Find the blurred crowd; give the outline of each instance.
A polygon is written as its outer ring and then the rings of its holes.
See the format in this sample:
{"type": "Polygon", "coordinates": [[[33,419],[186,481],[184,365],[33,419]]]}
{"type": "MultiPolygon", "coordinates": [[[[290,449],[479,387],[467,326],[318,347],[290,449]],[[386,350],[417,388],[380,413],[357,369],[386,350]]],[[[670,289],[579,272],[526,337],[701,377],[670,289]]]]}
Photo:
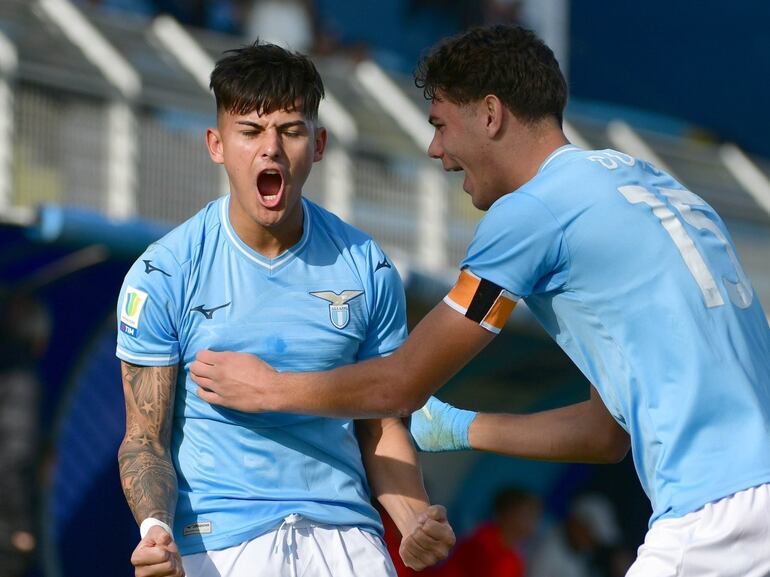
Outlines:
{"type": "Polygon", "coordinates": [[[467,534],[459,535],[456,545],[445,562],[418,573],[402,565],[397,554],[399,540],[392,523],[386,523],[386,539],[400,577],[623,577],[633,562],[635,554],[633,546],[628,544],[620,529],[614,505],[605,495],[595,492],[579,494],[570,499],[565,515],[554,515],[547,511],[541,498],[534,493],[517,487],[507,487],[497,493],[493,499],[491,517],[467,534]]]}
{"type": "Polygon", "coordinates": [[[4,577],[17,577],[24,574],[37,549],[36,512],[38,467],[41,461],[40,416],[41,391],[38,362],[47,347],[51,329],[50,315],[43,304],[34,294],[22,291],[0,294],[0,472],[0,574],[4,577]]]}

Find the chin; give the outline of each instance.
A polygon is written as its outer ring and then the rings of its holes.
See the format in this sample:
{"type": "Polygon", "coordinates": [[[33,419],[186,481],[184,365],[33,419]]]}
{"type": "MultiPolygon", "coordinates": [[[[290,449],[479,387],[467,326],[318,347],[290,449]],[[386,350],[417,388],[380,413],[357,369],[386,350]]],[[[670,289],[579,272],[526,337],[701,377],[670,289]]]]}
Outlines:
{"type": "Polygon", "coordinates": [[[257,222],[264,228],[268,229],[280,226],[284,223],[284,214],[280,213],[266,217],[259,218],[257,222]]]}
{"type": "Polygon", "coordinates": [[[491,206],[491,203],[486,202],[485,200],[473,194],[469,193],[471,196],[471,201],[474,207],[480,210],[485,211],[491,206]]]}

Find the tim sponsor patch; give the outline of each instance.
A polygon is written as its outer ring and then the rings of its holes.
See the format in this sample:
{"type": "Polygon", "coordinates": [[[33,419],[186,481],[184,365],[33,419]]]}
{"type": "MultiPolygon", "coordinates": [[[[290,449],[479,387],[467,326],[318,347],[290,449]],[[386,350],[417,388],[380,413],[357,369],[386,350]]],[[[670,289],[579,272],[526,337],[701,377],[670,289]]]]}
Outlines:
{"type": "Polygon", "coordinates": [[[126,290],[121,310],[120,321],[120,330],[130,336],[135,337],[138,335],[139,322],[143,308],[148,299],[148,294],[138,289],[128,286],[126,290]]]}
{"type": "Polygon", "coordinates": [[[209,534],[213,532],[212,522],[208,521],[202,521],[186,525],[183,529],[183,536],[199,535],[204,534],[209,534]]]}

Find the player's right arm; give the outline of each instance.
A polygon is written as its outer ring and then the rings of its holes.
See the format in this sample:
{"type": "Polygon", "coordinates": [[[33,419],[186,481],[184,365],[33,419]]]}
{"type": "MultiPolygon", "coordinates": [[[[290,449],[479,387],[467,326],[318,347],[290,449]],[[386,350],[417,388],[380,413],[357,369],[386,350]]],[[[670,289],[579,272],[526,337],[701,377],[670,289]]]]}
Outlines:
{"type": "Polygon", "coordinates": [[[399,553],[406,566],[419,571],[446,558],[455,542],[455,535],[447,520],[444,506],[431,505],[423,484],[417,454],[405,426],[400,419],[356,420],[355,425],[364,464],[372,493],[394,521],[402,537],[399,553]]]}
{"type": "Polygon", "coordinates": [[[442,302],[437,305],[415,328],[401,347],[388,357],[375,358],[323,372],[278,373],[258,358],[245,353],[200,351],[190,369],[192,378],[199,386],[198,395],[207,402],[246,412],[271,411],[353,418],[367,418],[387,416],[407,417],[426,402],[430,395],[446,382],[490,342],[496,335],[442,302]]]}
{"type": "Polygon", "coordinates": [[[190,368],[192,378],[199,385],[198,394],[206,402],[248,412],[271,411],[349,417],[407,416],[424,405],[427,399],[489,343],[503,326],[518,300],[534,293],[559,289],[567,281],[569,270],[569,255],[562,237],[564,229],[539,199],[520,193],[505,196],[481,221],[463,262],[458,280],[445,299],[421,320],[400,348],[387,357],[372,359],[323,373],[277,373],[253,356],[229,352],[199,351],[190,368]]]}
{"type": "Polygon", "coordinates": [[[432,397],[423,409],[415,412],[411,419],[410,430],[417,445],[422,451],[437,452],[464,449],[471,449],[497,453],[509,456],[538,460],[595,463],[614,463],[623,459],[630,448],[630,438],[607,410],[593,385],[589,400],[563,407],[529,414],[476,413],[455,408],[432,397]]]}
{"type": "MultiPolygon", "coordinates": [[[[177,479],[170,452],[171,433],[177,365],[155,367],[139,366],[122,361],[121,366],[126,409],[126,431],[118,453],[121,484],[129,506],[138,524],[149,518],[154,518],[172,527],[177,498],[177,479]]],[[[160,526],[153,526],[146,534],[135,549],[131,559],[137,577],[154,576],[182,577],[184,574],[180,557],[171,535],[160,526]]]]}

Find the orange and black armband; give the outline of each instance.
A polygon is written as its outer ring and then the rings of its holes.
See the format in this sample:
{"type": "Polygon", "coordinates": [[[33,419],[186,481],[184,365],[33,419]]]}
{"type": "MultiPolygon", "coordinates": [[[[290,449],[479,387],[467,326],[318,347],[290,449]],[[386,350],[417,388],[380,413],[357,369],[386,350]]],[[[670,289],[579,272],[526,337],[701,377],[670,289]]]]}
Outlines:
{"type": "Polygon", "coordinates": [[[491,332],[499,333],[513,310],[517,299],[513,294],[493,282],[480,278],[466,269],[461,272],[457,282],[444,299],[446,304],[491,332]]]}

